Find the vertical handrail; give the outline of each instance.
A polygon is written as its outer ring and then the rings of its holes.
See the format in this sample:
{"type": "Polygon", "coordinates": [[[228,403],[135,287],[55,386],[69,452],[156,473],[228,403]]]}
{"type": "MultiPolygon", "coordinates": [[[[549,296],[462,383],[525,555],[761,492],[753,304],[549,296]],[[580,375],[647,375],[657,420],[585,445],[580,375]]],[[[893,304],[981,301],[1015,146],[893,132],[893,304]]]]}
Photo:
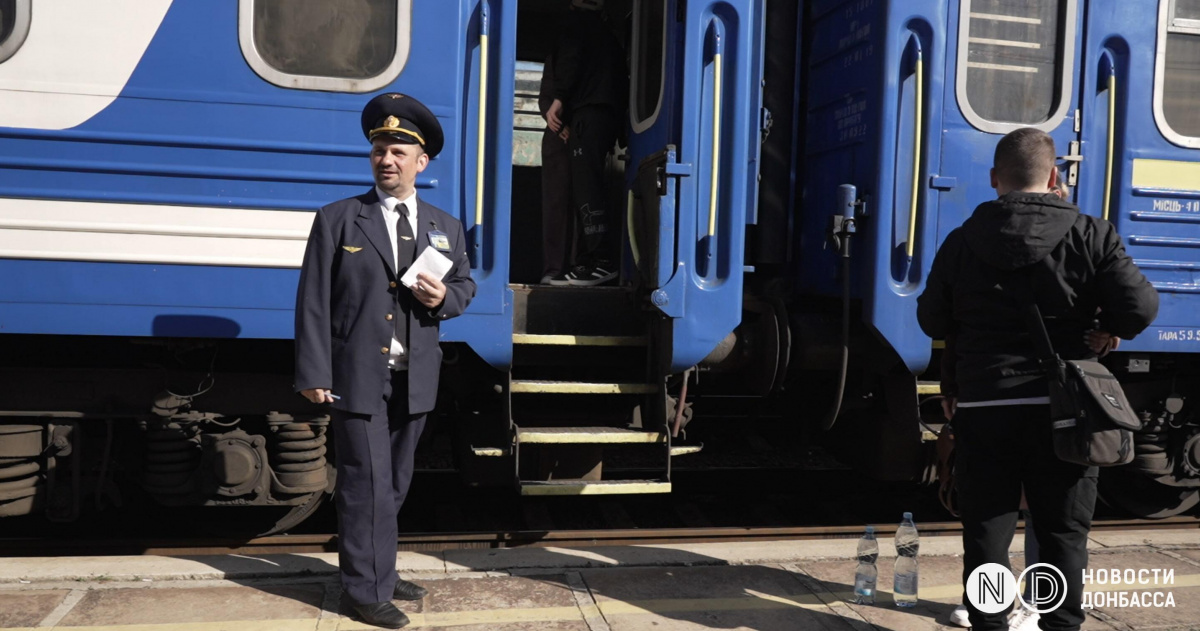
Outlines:
{"type": "Polygon", "coordinates": [[[912,188],[906,247],[907,262],[911,266],[915,250],[915,239],[919,194],[920,173],[922,153],[923,73],[922,51],[919,40],[914,36],[912,41],[916,44],[915,71],[915,102],[914,111],[915,117],[913,143],[912,188]]]}
{"type": "Polygon", "coordinates": [[[1114,157],[1115,118],[1116,100],[1116,85],[1115,66],[1110,71],[1108,79],[1108,103],[1106,155],[1102,218],[1107,221],[1110,215],[1110,211],[1114,157]]]}
{"type": "Polygon", "coordinates": [[[478,104],[476,178],[475,226],[483,226],[484,175],[486,132],[487,94],[488,88],[488,48],[489,12],[487,0],[480,0],[480,37],[479,100],[478,104]]]}
{"type": "Polygon", "coordinates": [[[718,197],[718,183],[720,171],[720,157],[722,102],[722,63],[724,39],[720,22],[714,18],[711,27],[713,35],[713,109],[712,132],[712,158],[708,226],[708,235],[710,239],[715,236],[717,215],[718,197]]]}

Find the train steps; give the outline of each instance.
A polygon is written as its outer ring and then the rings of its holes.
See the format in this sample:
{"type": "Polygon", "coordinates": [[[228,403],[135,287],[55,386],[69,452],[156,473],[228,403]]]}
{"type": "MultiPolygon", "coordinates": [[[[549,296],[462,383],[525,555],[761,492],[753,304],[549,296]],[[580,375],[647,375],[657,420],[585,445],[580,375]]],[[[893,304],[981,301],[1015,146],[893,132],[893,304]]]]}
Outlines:
{"type": "Polygon", "coordinates": [[[650,334],[653,312],[644,308],[636,294],[625,288],[514,286],[514,360],[508,385],[511,445],[499,452],[513,456],[516,481],[522,495],[587,495],[664,493],[671,491],[670,464],[672,456],[695,452],[696,447],[674,449],[666,421],[666,393],[664,381],[656,376],[653,341],[650,334]]]}

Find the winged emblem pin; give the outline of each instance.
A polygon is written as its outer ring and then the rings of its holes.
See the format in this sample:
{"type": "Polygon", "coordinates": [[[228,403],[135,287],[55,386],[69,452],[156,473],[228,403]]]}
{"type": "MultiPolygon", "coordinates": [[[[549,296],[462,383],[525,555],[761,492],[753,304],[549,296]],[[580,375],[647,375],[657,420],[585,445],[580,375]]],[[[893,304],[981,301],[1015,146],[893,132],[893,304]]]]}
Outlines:
{"type": "Polygon", "coordinates": [[[356,246],[342,246],[344,250],[351,253],[355,253],[360,251],[364,248],[356,246]]]}

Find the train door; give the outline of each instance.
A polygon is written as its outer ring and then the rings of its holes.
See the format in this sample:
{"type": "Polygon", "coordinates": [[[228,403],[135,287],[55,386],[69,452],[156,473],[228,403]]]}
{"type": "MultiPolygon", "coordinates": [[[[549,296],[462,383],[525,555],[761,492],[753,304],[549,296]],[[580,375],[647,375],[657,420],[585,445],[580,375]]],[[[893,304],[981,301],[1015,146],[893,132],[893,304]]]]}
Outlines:
{"type": "Polygon", "coordinates": [[[741,321],[746,223],[753,220],[760,133],[762,0],[634,0],[633,11],[632,61],[630,98],[629,231],[639,284],[651,291],[652,303],[671,320],[671,372],[679,372],[703,359],[741,321]]]}
{"type": "Polygon", "coordinates": [[[1082,163],[1079,136],[1078,97],[1080,90],[1083,5],[1077,0],[1033,0],[1019,4],[1004,0],[960,0],[949,15],[941,169],[931,182],[939,191],[938,242],[967,219],[978,204],[995,198],[989,176],[995,145],[1001,136],[1020,127],[1036,127],[1052,135],[1059,153],[1060,166],[1070,187],[1076,185],[1081,169],[1094,167],[1082,163]]]}
{"type": "Polygon", "coordinates": [[[1080,106],[1083,112],[1082,137],[1085,157],[1077,191],[1079,206],[1086,212],[1112,221],[1124,239],[1128,252],[1159,291],[1161,305],[1158,317],[1149,330],[1122,345],[1122,350],[1194,353],[1200,351],[1200,329],[1196,325],[1196,314],[1200,312],[1200,157],[1200,0],[1159,0],[1154,3],[1105,2],[1105,9],[1089,11],[1084,57],[1086,79],[1080,106]]]}

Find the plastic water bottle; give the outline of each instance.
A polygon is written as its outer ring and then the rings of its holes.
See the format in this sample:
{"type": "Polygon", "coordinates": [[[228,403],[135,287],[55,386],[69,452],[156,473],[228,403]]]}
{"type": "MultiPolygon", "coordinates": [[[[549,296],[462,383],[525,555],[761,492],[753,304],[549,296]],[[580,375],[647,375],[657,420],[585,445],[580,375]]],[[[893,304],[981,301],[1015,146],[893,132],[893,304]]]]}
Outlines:
{"type": "Polygon", "coordinates": [[[905,512],[901,523],[897,529],[895,537],[895,545],[897,552],[894,570],[894,600],[897,607],[912,607],[916,605],[919,581],[917,556],[919,548],[919,536],[910,512],[905,512]]]}
{"type": "Polygon", "coordinates": [[[854,586],[854,602],[858,604],[874,604],[877,578],[877,571],[876,562],[878,557],[879,549],[873,526],[867,526],[865,533],[858,542],[857,555],[858,564],[855,575],[854,586]]]}

